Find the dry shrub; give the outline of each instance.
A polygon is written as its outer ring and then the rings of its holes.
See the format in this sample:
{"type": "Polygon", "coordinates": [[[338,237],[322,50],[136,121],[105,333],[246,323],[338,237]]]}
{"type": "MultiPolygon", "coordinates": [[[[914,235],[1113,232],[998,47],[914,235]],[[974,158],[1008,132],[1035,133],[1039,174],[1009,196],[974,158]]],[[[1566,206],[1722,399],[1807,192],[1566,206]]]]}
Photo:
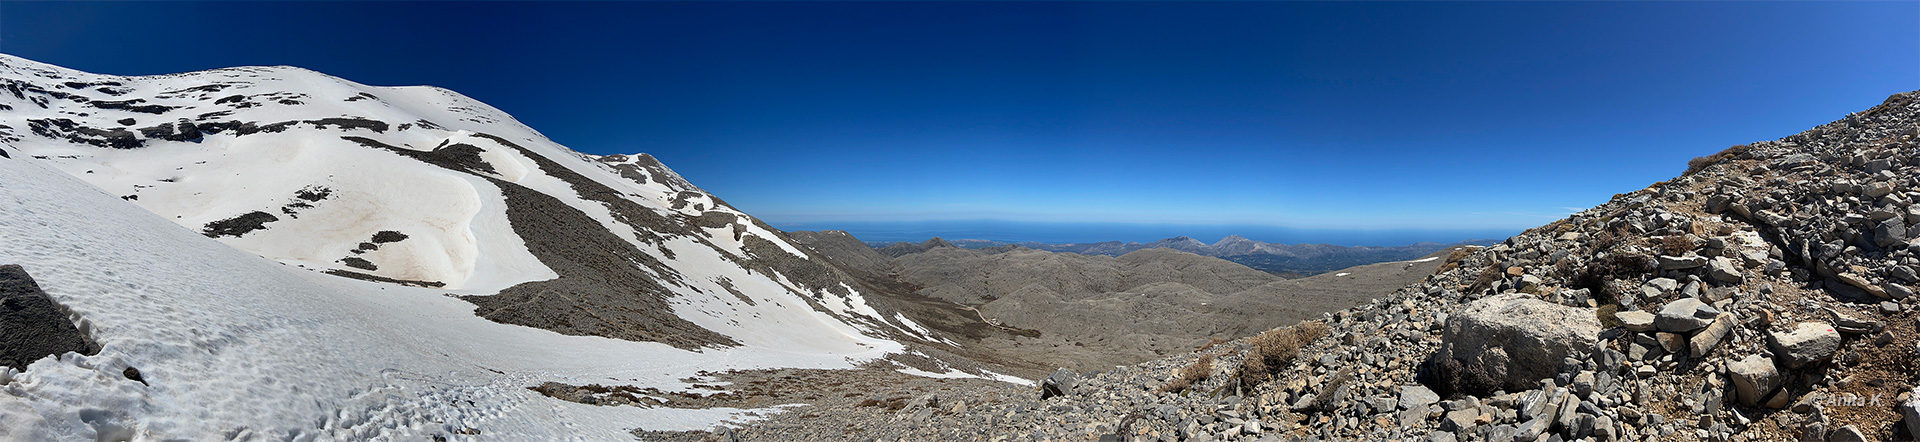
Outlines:
{"type": "Polygon", "coordinates": [[[1207,379],[1211,374],[1213,359],[1213,355],[1203,355],[1192,364],[1179,370],[1177,377],[1172,381],[1160,388],[1161,392],[1176,392],[1184,391],[1195,383],[1207,379]]]}
{"type": "Polygon", "coordinates": [[[1617,317],[1620,306],[1618,304],[1609,303],[1596,308],[1596,317],[1604,328],[1608,329],[1625,326],[1617,317]]]}
{"type": "Polygon", "coordinates": [[[1244,385],[1249,386],[1256,385],[1265,381],[1269,378],[1272,370],[1266,363],[1264,357],[1260,357],[1255,354],[1249,354],[1243,359],[1239,375],[1244,385]]]}
{"type": "Polygon", "coordinates": [[[1680,256],[1693,251],[1698,247],[1693,240],[1685,235],[1669,235],[1662,238],[1661,245],[1668,255],[1676,256],[1680,256]]]}
{"type": "Polygon", "coordinates": [[[1553,273],[1555,277],[1565,280],[1571,280],[1577,275],[1579,267],[1576,260],[1572,258],[1568,258],[1555,261],[1553,273]]]}
{"type": "Polygon", "coordinates": [[[1609,230],[1603,230],[1593,236],[1591,243],[1594,250],[1599,251],[1610,250],[1619,243],[1619,235],[1609,230]]]}
{"type": "Polygon", "coordinates": [[[1520,288],[1517,292],[1541,296],[1546,296],[1555,288],[1544,284],[1537,284],[1520,288]]]}
{"type": "Polygon", "coordinates": [[[1653,260],[1643,255],[1620,253],[1614,253],[1603,259],[1594,260],[1578,273],[1571,283],[1574,287],[1588,289],[1602,305],[1612,303],[1619,298],[1612,283],[1616,279],[1634,279],[1655,269],[1653,260]]]}
{"type": "Polygon", "coordinates": [[[1501,266],[1490,263],[1478,274],[1473,284],[1468,288],[1467,292],[1477,292],[1487,290],[1492,288],[1494,284],[1502,280],[1504,276],[1504,270],[1501,266]]]}
{"type": "Polygon", "coordinates": [[[1459,268],[1463,260],[1470,256],[1473,248],[1467,247],[1459,247],[1452,250],[1445,259],[1443,264],[1436,273],[1444,273],[1459,268]]]}
{"type": "Polygon", "coordinates": [[[861,407],[870,407],[885,408],[891,411],[898,411],[905,408],[909,399],[906,397],[893,397],[882,400],[876,399],[866,399],[858,403],[856,406],[861,407]]]}
{"type": "Polygon", "coordinates": [[[1460,395],[1470,395],[1483,397],[1502,388],[1502,381],[1478,362],[1463,362],[1457,359],[1436,357],[1428,362],[1421,372],[1424,376],[1423,382],[1433,389],[1440,396],[1450,398],[1460,395]]]}
{"type": "Polygon", "coordinates": [[[1319,322],[1302,322],[1293,326],[1270,330],[1255,337],[1251,341],[1253,347],[1244,358],[1239,375],[1244,386],[1251,387],[1262,383],[1270,378],[1273,372],[1282,367],[1298,355],[1300,349],[1327,334],[1329,329],[1326,324],[1319,322]]]}
{"type": "Polygon", "coordinates": [[[1749,145],[1742,144],[1732,146],[1720,152],[1707,156],[1697,157],[1688,161],[1688,168],[1683,175],[1692,174],[1712,165],[1728,160],[1732,159],[1746,152],[1750,149],[1749,145]]]}

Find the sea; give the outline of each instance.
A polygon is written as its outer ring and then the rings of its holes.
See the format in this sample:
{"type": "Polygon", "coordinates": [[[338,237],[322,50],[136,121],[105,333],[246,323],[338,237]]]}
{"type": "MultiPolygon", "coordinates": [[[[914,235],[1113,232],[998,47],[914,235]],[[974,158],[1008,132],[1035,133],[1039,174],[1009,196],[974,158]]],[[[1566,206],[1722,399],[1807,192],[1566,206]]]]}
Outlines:
{"type": "Polygon", "coordinates": [[[1472,240],[1504,239],[1519,233],[1521,229],[1352,229],[1302,228],[1266,225],[1114,223],[1096,222],[1045,222],[990,220],[941,220],[937,221],[840,221],[770,222],[774,227],[788,231],[819,230],[844,230],[865,242],[919,242],[935,237],[947,239],[976,239],[1010,242],[1033,242],[1062,244],[1113,241],[1142,243],[1183,236],[1212,243],[1232,234],[1259,241],[1287,244],[1329,244],[1345,246],[1399,246],[1423,242],[1450,244],[1472,240]]]}

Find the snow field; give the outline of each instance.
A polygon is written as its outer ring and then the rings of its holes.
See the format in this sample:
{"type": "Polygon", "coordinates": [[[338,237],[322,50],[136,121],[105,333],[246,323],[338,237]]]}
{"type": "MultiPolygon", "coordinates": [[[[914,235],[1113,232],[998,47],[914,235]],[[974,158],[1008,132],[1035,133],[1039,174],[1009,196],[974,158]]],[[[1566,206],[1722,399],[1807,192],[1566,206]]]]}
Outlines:
{"type": "Polygon", "coordinates": [[[377,439],[586,440],[625,439],[630,429],[702,429],[780,409],[689,409],[590,406],[543,397],[526,388],[545,382],[638,386],[685,392],[698,371],[768,368],[849,368],[905,349],[881,336],[888,318],[912,334],[932,334],[903,316],[885,317],[848,285],[846,295],[811,293],[784,275],[749,270],[733,261],[747,255],[730,228],[705,229],[712,237],[674,237],[649,245],[600,202],[588,201],[520,151],[475,134],[496,134],[661,214],[733,213],[745,230],[804,260],[808,254],[675,176],[653,176],[644,184],[623,178],[595,158],[569,151],[490,106],[441,88],[370,87],[296,68],[238,68],[154,77],[99,76],[0,55],[0,77],[53,87],[63,81],[121,81],[124,97],[66,88],[95,100],[142,99],[174,108],[157,115],[95,109],[55,100],[49,110],[0,92],[0,124],[25,129],[27,119],[64,118],[92,127],[133,129],[219,111],[232,120],[268,123],[350,117],[388,122],[388,130],[318,128],[308,124],[238,137],[225,132],[183,142],[148,139],[139,150],[105,149],[25,133],[6,150],[26,154],[0,160],[0,263],[20,263],[104,345],[100,354],[41,359],[21,373],[0,373],[0,440],[130,439],[347,440],[377,439]],[[669,300],[677,316],[740,341],[744,346],[691,352],[656,343],[573,336],[483,320],[453,294],[482,294],[558,276],[529,252],[508,221],[501,189],[493,182],[341,138],[355,136],[422,153],[444,144],[476,145],[495,178],[544,192],[583,212],[679,273],[659,276],[677,295],[669,300]],[[256,211],[277,217],[262,230],[212,239],[199,234],[205,224],[256,211]],[[359,281],[317,273],[328,268],[448,284],[437,290],[359,281]],[[380,231],[398,231],[408,238],[352,254],[380,231]],[[212,106],[213,98],[269,96],[255,107],[212,106]],[[378,263],[377,271],[343,266],[347,256],[378,263]],[[682,190],[698,193],[682,210],[670,207],[682,190]],[[149,386],[121,375],[128,366],[140,370],[149,386]],[[210,84],[231,84],[218,92],[185,91],[210,84]]]}

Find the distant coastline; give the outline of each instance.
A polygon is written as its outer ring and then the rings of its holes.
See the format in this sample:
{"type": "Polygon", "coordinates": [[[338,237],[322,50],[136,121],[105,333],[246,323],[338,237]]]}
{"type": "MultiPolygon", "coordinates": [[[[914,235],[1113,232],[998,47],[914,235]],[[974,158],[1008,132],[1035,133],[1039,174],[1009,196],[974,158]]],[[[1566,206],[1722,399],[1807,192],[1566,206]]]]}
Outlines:
{"type": "Polygon", "coordinates": [[[923,241],[933,237],[1011,242],[1035,242],[1055,244],[1088,243],[1109,241],[1146,242],[1184,236],[1209,242],[1236,235],[1259,241],[1292,244],[1327,244],[1345,246],[1400,246],[1424,242],[1451,243],[1479,239],[1503,239],[1519,233],[1522,229],[1346,229],[1298,228],[1263,225],[1243,225],[1043,222],[992,220],[939,220],[935,221],[864,221],[770,222],[775,227],[785,231],[843,230],[867,242],[923,241]]]}

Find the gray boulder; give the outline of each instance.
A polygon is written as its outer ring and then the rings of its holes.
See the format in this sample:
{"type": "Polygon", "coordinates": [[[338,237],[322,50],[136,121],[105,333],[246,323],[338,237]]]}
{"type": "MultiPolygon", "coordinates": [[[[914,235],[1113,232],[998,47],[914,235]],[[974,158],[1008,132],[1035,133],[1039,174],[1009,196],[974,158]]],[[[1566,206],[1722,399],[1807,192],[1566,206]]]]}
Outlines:
{"type": "Polygon", "coordinates": [[[1472,428],[1480,415],[1479,410],[1469,409],[1448,412],[1443,418],[1440,424],[1440,429],[1444,431],[1453,432],[1458,432],[1472,428]]]}
{"type": "Polygon", "coordinates": [[[1831,442],[1868,442],[1868,438],[1864,435],[1853,425],[1846,425],[1834,431],[1827,439],[1831,442]]]}
{"type": "Polygon", "coordinates": [[[40,288],[35,280],[19,265],[0,265],[0,365],[23,371],[34,361],[50,356],[57,357],[68,352],[95,354],[99,348],[89,337],[68,320],[67,314],[40,288]]]}
{"type": "Polygon", "coordinates": [[[1652,287],[1655,291],[1649,296],[1658,296],[1678,290],[1680,286],[1677,281],[1671,278],[1666,278],[1662,277],[1653,279],[1643,284],[1643,287],[1652,287]]]}
{"type": "Polygon", "coordinates": [[[1759,406],[1766,395],[1779,385],[1780,380],[1779,373],[1772,360],[1760,355],[1750,355],[1745,358],[1727,364],[1727,370],[1735,387],[1738,402],[1747,406],[1759,406]]]}
{"type": "Polygon", "coordinates": [[[1042,400],[1057,396],[1065,396],[1071,394],[1077,381],[1077,374],[1064,368],[1061,368],[1043,380],[1040,384],[1042,400]]]}
{"type": "Polygon", "coordinates": [[[1873,230],[1876,245],[1883,248],[1891,247],[1895,245],[1904,243],[1907,239],[1908,229],[1903,217],[1893,217],[1880,222],[1873,230]]]}
{"type": "Polygon", "coordinates": [[[1397,406],[1404,410],[1424,410],[1429,406],[1440,401],[1440,397],[1427,386],[1415,384],[1401,387],[1401,395],[1397,406]]]}
{"type": "Polygon", "coordinates": [[[1689,339],[1692,357],[1699,358],[1706,356],[1723,341],[1734,326],[1735,320],[1731,313],[1720,313],[1713,322],[1696,333],[1689,339]]]}
{"type": "Polygon", "coordinates": [[[1837,351],[1841,343],[1841,334],[1828,323],[1815,321],[1800,323],[1790,332],[1770,332],[1770,348],[1780,363],[1790,369],[1796,369],[1825,361],[1837,351]]]}
{"type": "Polygon", "coordinates": [[[1891,183],[1884,181],[1877,181],[1868,185],[1865,191],[1865,195],[1872,198],[1879,198],[1892,192],[1895,189],[1891,183]]]}
{"type": "Polygon", "coordinates": [[[1695,298],[1682,298],[1663,306],[1655,320],[1655,326],[1662,331],[1677,333],[1685,333],[1708,326],[1721,313],[1716,309],[1695,298]]]}
{"type": "Polygon", "coordinates": [[[1744,276],[1741,272],[1739,267],[1732,259],[1724,257],[1717,257],[1711,260],[1709,274],[1714,280],[1731,284],[1738,284],[1744,281],[1744,276]]]}
{"type": "Polygon", "coordinates": [[[1845,312],[1831,308],[1826,308],[1825,311],[1831,316],[1834,329],[1844,334],[1870,334],[1885,329],[1885,324],[1878,320],[1858,318],[1845,312]]]}
{"type": "Polygon", "coordinates": [[[1592,310],[1558,305],[1519,294],[1504,294],[1475,301],[1450,320],[1442,337],[1442,347],[1437,356],[1472,363],[1478,363],[1497,376],[1504,372],[1504,387],[1511,392],[1533,388],[1539,380],[1553,377],[1559,364],[1569,356],[1591,351],[1602,327],[1592,310]]]}

